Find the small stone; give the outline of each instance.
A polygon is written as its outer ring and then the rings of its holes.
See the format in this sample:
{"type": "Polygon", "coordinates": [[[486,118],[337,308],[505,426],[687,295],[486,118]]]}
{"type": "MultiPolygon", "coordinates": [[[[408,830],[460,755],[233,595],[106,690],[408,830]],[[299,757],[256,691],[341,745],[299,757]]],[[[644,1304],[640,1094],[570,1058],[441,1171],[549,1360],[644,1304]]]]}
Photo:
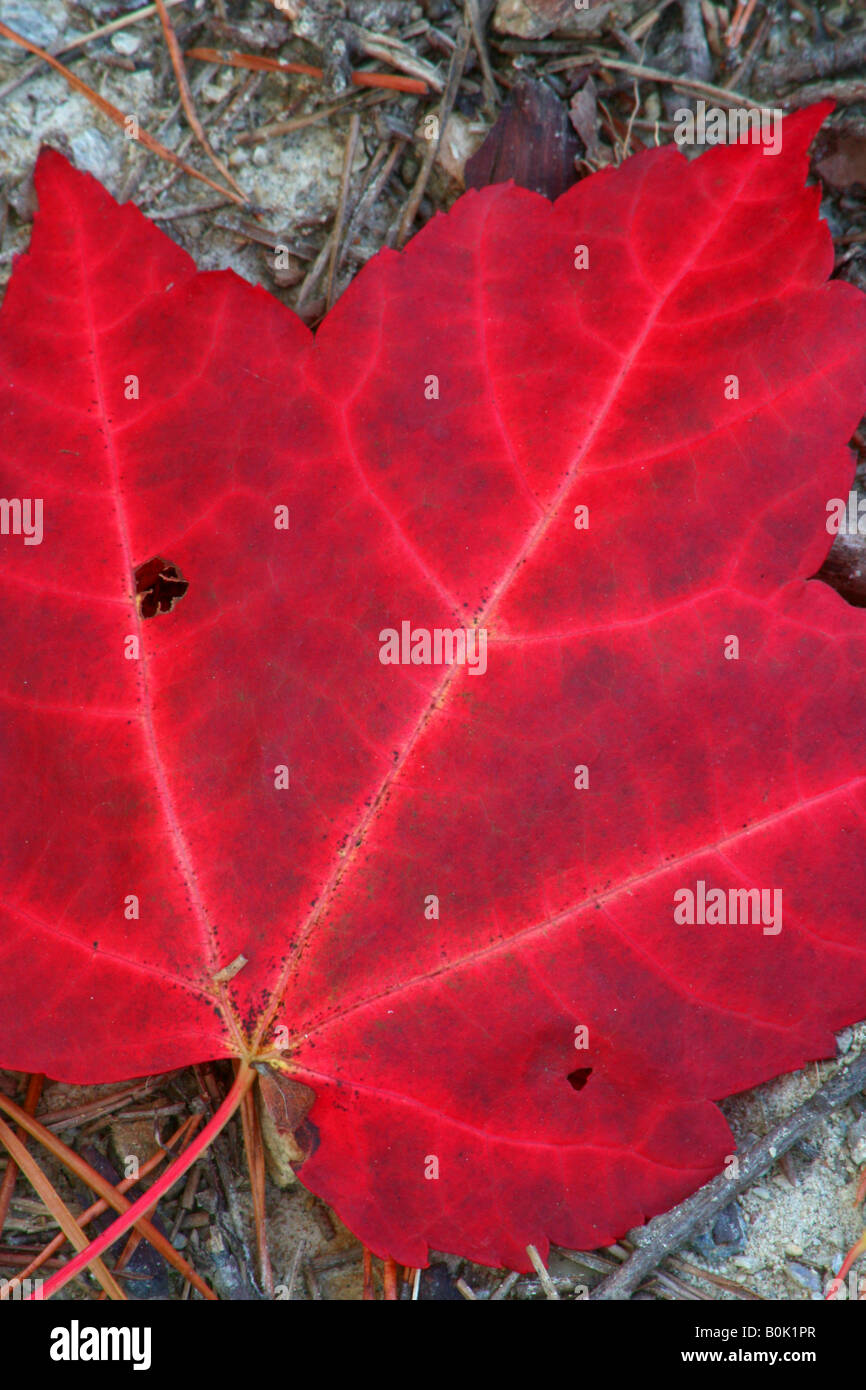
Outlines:
{"type": "MultiPolygon", "coordinates": [[[[5,0],[2,9],[2,18],[7,27],[41,47],[47,48],[57,42],[66,17],[55,5],[49,3],[33,4],[26,0],[5,0]]],[[[2,45],[4,60],[10,48],[19,56],[22,52],[20,47],[4,39],[2,45]]]]}
{"type": "Polygon", "coordinates": [[[844,1055],[850,1050],[853,1040],[853,1030],[850,1026],[841,1030],[836,1036],[837,1045],[840,1055],[844,1055]]]}
{"type": "Polygon", "coordinates": [[[110,144],[102,134],[94,128],[87,128],[70,137],[69,144],[73,154],[75,163],[78,168],[90,173],[102,182],[106,181],[107,174],[113,162],[113,152],[110,144]]]}
{"type": "Polygon", "coordinates": [[[252,157],[253,164],[260,168],[264,166],[268,163],[268,152],[264,145],[260,145],[255,148],[252,157]]]}
{"type": "MultiPolygon", "coordinates": [[[[282,247],[283,254],[278,264],[276,256],[272,256],[270,252],[265,254],[265,259],[270,275],[276,287],[286,289],[291,288],[301,282],[305,277],[306,271],[294,256],[285,254],[286,247],[282,247]]],[[[293,1170],[289,1170],[294,1178],[293,1170]]]]}
{"type": "Polygon", "coordinates": [[[794,1261],[787,1261],[786,1270],[793,1281],[802,1287],[809,1290],[812,1295],[822,1296],[823,1290],[821,1278],[817,1271],[809,1267],[794,1261]]]}
{"type": "Polygon", "coordinates": [[[739,1268],[748,1272],[753,1272],[761,1267],[761,1261],[757,1257],[748,1255],[740,1255],[733,1258],[732,1263],[739,1268]]]}
{"type": "Polygon", "coordinates": [[[111,39],[111,45],[115,52],[125,56],[131,56],[139,50],[142,41],[140,36],[126,31],[121,31],[114,34],[111,39]]]}
{"type": "Polygon", "coordinates": [[[866,1116],[862,1116],[849,1127],[846,1140],[855,1164],[860,1165],[866,1163],[866,1116]]]}
{"type": "Polygon", "coordinates": [[[792,1243],[785,1246],[785,1254],[795,1257],[803,1256],[803,1250],[801,1246],[792,1243]]]}
{"type": "Polygon", "coordinates": [[[233,150],[229,156],[228,162],[231,167],[236,168],[240,167],[246,163],[249,157],[248,152],[243,147],[238,147],[233,150]]]}
{"type": "Polygon", "coordinates": [[[38,204],[31,170],[19,183],[9,190],[7,196],[9,204],[20,222],[25,223],[32,221],[38,209],[38,204]]]}
{"type": "Polygon", "coordinates": [[[719,1213],[712,1227],[712,1240],[719,1249],[720,1253],[735,1254],[741,1253],[746,1239],[746,1234],[737,1201],[733,1201],[719,1213]]]}
{"type": "Polygon", "coordinates": [[[403,160],[400,169],[400,177],[405,187],[411,188],[416,180],[420,167],[420,163],[415,157],[410,155],[403,160]]]}
{"type": "Polygon", "coordinates": [[[531,39],[543,39],[555,31],[567,34],[597,34],[614,6],[609,0],[597,0],[591,7],[577,9],[573,0],[498,0],[493,19],[493,28],[496,32],[531,39]]]}
{"type": "Polygon", "coordinates": [[[118,1118],[111,1122],[110,1126],[114,1161],[122,1173],[127,1174],[129,1158],[134,1158],[140,1166],[147,1162],[154,1150],[153,1120],[122,1120],[118,1118]]]}

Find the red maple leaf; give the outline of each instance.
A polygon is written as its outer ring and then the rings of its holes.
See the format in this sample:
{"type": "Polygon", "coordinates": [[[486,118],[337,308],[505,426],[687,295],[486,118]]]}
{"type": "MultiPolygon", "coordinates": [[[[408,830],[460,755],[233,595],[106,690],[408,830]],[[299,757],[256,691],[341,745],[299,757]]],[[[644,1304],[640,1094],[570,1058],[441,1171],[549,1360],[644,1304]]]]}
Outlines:
{"type": "Polygon", "coordinates": [[[374,1251],[420,1266],[432,1247],[526,1269],[526,1245],[598,1246],[681,1198],[720,1169],[734,1142],[714,1100],[834,1050],[833,1030],[866,1014],[866,960],[859,867],[866,848],[864,616],[813,577],[828,550],[827,501],[847,495],[854,467],[845,445],[866,403],[866,299],[849,285],[828,282],[833,250],[806,175],[806,149],[826,107],[788,118],[777,157],[756,146],[718,147],[692,163],[666,147],[581,182],[555,203],[508,185],[469,194],[399,254],[383,251],[359,276],[315,336],[276,300],[227,273],[201,273],[162,233],[51,151],[40,156],[32,250],[18,261],[0,320],[2,563],[2,753],[6,794],[0,855],[0,1063],[77,1082],[103,1082],[219,1057],[273,1063],[317,1094],[310,1118],[319,1142],[300,1172],[374,1251]]]}

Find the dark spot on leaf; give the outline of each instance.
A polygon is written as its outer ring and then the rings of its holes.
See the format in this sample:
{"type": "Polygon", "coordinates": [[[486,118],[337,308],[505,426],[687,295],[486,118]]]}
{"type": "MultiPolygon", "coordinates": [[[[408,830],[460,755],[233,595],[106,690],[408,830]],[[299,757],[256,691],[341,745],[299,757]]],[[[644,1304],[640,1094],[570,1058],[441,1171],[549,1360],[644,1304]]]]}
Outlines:
{"type": "Polygon", "coordinates": [[[167,561],[162,557],[155,557],[138,567],[135,571],[136,595],[139,612],[143,618],[151,618],[160,613],[168,613],[186,593],[189,585],[183,578],[176,566],[167,561]]]}
{"type": "Polygon", "coordinates": [[[592,1073],[592,1067],[577,1068],[567,1076],[567,1080],[574,1090],[581,1091],[587,1083],[592,1073]]]}
{"type": "Polygon", "coordinates": [[[295,1140],[304,1156],[304,1160],[312,1156],[318,1148],[320,1143],[320,1134],[317,1125],[309,1119],[304,1119],[294,1133],[295,1140]]]}

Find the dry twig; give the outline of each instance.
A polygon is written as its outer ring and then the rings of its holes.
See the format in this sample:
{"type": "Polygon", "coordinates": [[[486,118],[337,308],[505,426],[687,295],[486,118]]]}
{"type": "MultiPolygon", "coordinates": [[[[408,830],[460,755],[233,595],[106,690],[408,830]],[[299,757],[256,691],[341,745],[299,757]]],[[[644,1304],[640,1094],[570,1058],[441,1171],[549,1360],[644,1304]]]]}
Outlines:
{"type": "Polygon", "coordinates": [[[866,1087],[866,1055],[866,1051],[842,1069],[790,1116],[772,1128],[764,1138],[739,1157],[737,1176],[721,1174],[670,1212],[654,1218],[645,1226],[629,1233],[636,1248],[624,1265],[593,1290],[592,1299],[627,1299],[666,1256],[675,1250],[696,1230],[708,1224],[739,1193],[747,1188],[820,1121],[866,1087]]]}
{"type": "MultiPolygon", "coordinates": [[[[259,71],[306,75],[322,80],[324,76],[324,69],[307,64],[294,62],[285,62],[259,55],[229,52],[202,47],[188,49],[185,56],[208,62],[259,71]]],[[[427,96],[428,88],[423,81],[409,77],[355,70],[350,76],[354,86],[380,88],[427,96]]]]}
{"type": "Polygon", "coordinates": [[[184,66],[182,52],[167,10],[165,0],[155,0],[166,43],[177,82],[181,102],[189,124],[200,144],[214,166],[240,197],[246,200],[242,190],[227,167],[214,151],[198,116],[184,66]]]}
{"type": "Polygon", "coordinates": [[[458,41],[451,59],[448,76],[438,111],[438,127],[436,138],[429,141],[421,166],[400,221],[396,237],[396,246],[400,249],[409,236],[429,179],[459,87],[470,43],[470,31],[461,25],[458,31],[458,41]]]}

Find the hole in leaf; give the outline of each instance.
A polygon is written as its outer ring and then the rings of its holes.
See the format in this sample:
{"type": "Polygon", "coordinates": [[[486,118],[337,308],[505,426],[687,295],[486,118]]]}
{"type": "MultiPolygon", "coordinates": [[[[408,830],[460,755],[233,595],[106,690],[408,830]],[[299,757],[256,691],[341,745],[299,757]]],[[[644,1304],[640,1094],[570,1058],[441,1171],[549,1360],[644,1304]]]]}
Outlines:
{"type": "Polygon", "coordinates": [[[142,618],[151,618],[160,613],[169,612],[186,593],[189,585],[183,578],[176,566],[167,561],[162,557],[155,557],[135,569],[136,599],[142,618]]]}
{"type": "Polygon", "coordinates": [[[568,1074],[567,1079],[572,1088],[577,1091],[581,1091],[587,1083],[592,1073],[592,1067],[584,1067],[575,1070],[568,1074]]]}

